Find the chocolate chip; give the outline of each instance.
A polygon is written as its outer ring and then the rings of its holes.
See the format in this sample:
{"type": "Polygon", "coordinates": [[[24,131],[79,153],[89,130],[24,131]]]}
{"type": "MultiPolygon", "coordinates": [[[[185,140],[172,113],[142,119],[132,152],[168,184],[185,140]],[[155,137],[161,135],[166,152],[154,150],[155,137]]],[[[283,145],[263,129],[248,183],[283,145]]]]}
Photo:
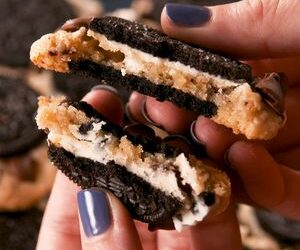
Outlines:
{"type": "Polygon", "coordinates": [[[205,205],[210,206],[212,206],[215,202],[215,194],[213,192],[205,191],[203,192],[199,195],[203,200],[205,204],[205,205]]]}
{"type": "Polygon", "coordinates": [[[93,19],[92,17],[84,18],[86,17],[83,17],[79,18],[71,19],[67,21],[62,25],[61,30],[63,30],[69,32],[74,32],[78,30],[82,27],[88,28],[90,23],[93,19]]]}
{"type": "Polygon", "coordinates": [[[85,124],[82,124],[79,128],[79,133],[84,134],[82,135],[86,135],[88,132],[89,131],[93,129],[93,122],[89,122],[85,124]]]}

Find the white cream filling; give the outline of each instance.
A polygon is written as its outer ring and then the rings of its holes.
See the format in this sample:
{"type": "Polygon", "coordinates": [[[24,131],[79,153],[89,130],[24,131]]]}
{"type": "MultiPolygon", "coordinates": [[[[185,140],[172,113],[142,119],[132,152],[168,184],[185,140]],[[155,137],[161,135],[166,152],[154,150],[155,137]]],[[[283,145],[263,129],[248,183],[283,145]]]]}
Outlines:
{"type": "Polygon", "coordinates": [[[196,223],[202,221],[209,212],[210,208],[206,205],[205,206],[204,201],[198,198],[197,197],[195,206],[192,210],[183,211],[180,213],[179,213],[181,216],[180,220],[178,216],[174,216],[173,219],[173,223],[176,230],[180,232],[184,227],[188,226],[192,226],[198,224],[196,223]]]}
{"type": "MultiPolygon", "coordinates": [[[[87,132],[87,135],[83,135],[78,132],[79,125],[70,125],[69,129],[72,135],[64,134],[58,134],[52,130],[48,135],[49,141],[58,142],[66,150],[78,157],[83,157],[105,164],[112,161],[121,166],[125,166],[131,172],[147,181],[151,180],[151,184],[155,187],[165,192],[169,195],[172,195],[181,200],[186,199],[182,194],[180,189],[177,184],[177,180],[174,171],[168,171],[163,167],[174,163],[172,159],[166,160],[162,154],[157,153],[154,155],[146,153],[143,153],[147,155],[146,159],[135,159],[131,158],[130,150],[118,150],[118,152],[113,152],[113,148],[119,145],[122,141],[110,134],[104,134],[101,130],[102,125],[106,123],[102,121],[98,123],[93,123],[94,129],[87,132]],[[156,171],[151,167],[155,165],[162,170],[160,171],[156,171]]],[[[125,135],[122,139],[126,139],[125,135]]]]}
{"type": "Polygon", "coordinates": [[[87,30],[87,35],[99,41],[99,47],[108,51],[124,53],[125,58],[120,62],[110,62],[113,66],[121,71],[123,75],[130,74],[146,78],[156,84],[165,84],[185,92],[196,96],[204,100],[208,100],[208,96],[207,92],[211,86],[217,88],[219,92],[215,95],[221,95],[224,88],[240,86],[242,84],[225,79],[220,76],[213,75],[199,70],[179,62],[170,61],[169,59],[156,57],[150,54],[133,48],[125,44],[110,40],[107,39],[105,35],[100,34],[91,30],[87,30]]]}
{"type": "MultiPolygon", "coordinates": [[[[132,159],[130,153],[131,150],[114,152],[113,148],[122,143],[122,138],[126,140],[125,136],[119,139],[110,134],[104,133],[100,128],[106,123],[102,121],[93,123],[93,129],[89,131],[84,135],[78,132],[79,125],[69,125],[69,130],[71,134],[60,134],[56,131],[52,130],[48,135],[48,140],[55,142],[59,142],[60,146],[73,154],[77,157],[83,157],[105,164],[112,161],[121,166],[126,166],[127,170],[135,174],[157,188],[169,195],[176,197],[186,205],[173,219],[175,228],[180,231],[184,226],[193,225],[202,220],[209,212],[209,208],[195,195],[196,206],[191,209],[189,202],[187,204],[187,198],[183,196],[178,186],[176,177],[174,171],[165,169],[169,165],[177,166],[182,173],[188,171],[182,176],[184,177],[183,184],[188,183],[191,185],[197,181],[197,173],[189,164],[183,153],[172,159],[167,159],[160,153],[153,154],[145,153],[144,161],[140,156],[138,159],[132,159]],[[155,171],[152,167],[155,164],[161,171],[155,171]],[[178,214],[182,218],[181,222],[178,218],[178,214]]],[[[197,194],[203,191],[198,188],[197,194]]]]}

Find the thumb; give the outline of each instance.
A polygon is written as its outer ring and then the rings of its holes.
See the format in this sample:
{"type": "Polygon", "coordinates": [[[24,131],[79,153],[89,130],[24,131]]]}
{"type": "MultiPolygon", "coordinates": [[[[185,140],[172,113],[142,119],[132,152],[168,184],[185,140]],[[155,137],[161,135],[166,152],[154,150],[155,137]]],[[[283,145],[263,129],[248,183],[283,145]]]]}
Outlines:
{"type": "Polygon", "coordinates": [[[133,250],[142,249],[140,240],[136,229],[134,223],[129,214],[118,199],[117,199],[112,195],[98,189],[87,189],[79,192],[77,196],[80,219],[82,249],[87,250],[101,249],[110,250],[116,249],[133,250]]]}
{"type": "Polygon", "coordinates": [[[296,0],[285,1],[275,0],[244,0],[238,2],[229,4],[207,7],[191,5],[175,4],[170,3],[166,5],[162,13],[161,20],[162,27],[165,33],[172,37],[213,50],[223,52],[242,59],[267,58],[295,56],[300,55],[300,30],[297,25],[300,20],[300,1],[296,0]]]}

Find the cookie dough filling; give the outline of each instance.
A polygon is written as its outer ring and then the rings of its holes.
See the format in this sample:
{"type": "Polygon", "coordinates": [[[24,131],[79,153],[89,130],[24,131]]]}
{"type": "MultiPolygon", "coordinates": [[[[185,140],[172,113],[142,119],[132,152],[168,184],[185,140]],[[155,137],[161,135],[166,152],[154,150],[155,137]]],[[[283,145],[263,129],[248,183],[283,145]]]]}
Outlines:
{"type": "Polygon", "coordinates": [[[161,100],[169,100],[182,107],[196,111],[205,116],[210,117],[216,122],[232,129],[234,133],[244,133],[248,139],[269,139],[275,136],[284,122],[283,103],[279,80],[275,77],[262,79],[252,80],[250,67],[234,61],[202,50],[169,38],[147,27],[116,18],[108,17],[100,19],[77,19],[68,21],[61,29],[54,33],[46,35],[32,45],[31,52],[31,60],[40,67],[61,72],[69,72],[80,71],[113,82],[120,82],[128,88],[142,92],[143,94],[152,95],[161,100]],[[261,88],[259,82],[267,80],[268,84],[261,88]],[[149,85],[147,90],[144,85],[149,85]]]}
{"type": "Polygon", "coordinates": [[[39,107],[37,119],[38,126],[42,129],[49,130],[48,139],[51,144],[57,148],[62,148],[67,152],[71,153],[75,158],[86,159],[100,164],[107,165],[112,162],[117,165],[151,185],[156,190],[158,190],[166,196],[176,200],[180,205],[172,216],[175,228],[180,231],[183,226],[193,225],[202,219],[210,213],[214,214],[219,212],[226,207],[229,198],[230,190],[230,186],[229,181],[223,173],[213,168],[208,166],[202,161],[191,155],[187,155],[180,153],[167,157],[163,152],[152,152],[148,151],[140,144],[133,143],[130,136],[125,133],[122,135],[107,131],[107,121],[94,117],[88,117],[85,113],[63,99],[59,98],[51,98],[41,97],[39,101],[39,107]]]}

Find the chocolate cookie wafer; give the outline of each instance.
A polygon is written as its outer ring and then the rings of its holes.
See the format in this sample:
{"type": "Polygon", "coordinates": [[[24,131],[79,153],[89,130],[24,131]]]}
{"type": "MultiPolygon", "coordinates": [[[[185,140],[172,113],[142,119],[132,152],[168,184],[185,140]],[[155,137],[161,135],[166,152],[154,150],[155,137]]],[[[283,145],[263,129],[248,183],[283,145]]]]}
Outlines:
{"type": "Polygon", "coordinates": [[[237,61],[204,50],[173,39],[157,31],[137,23],[113,17],[105,17],[103,18],[79,19],[66,22],[59,31],[44,36],[33,44],[31,50],[31,60],[40,67],[61,72],[83,73],[85,75],[106,80],[112,84],[124,86],[132,90],[136,90],[144,94],[156,97],[159,101],[168,100],[181,107],[192,110],[232,129],[234,133],[243,133],[250,139],[269,139],[275,136],[284,122],[283,107],[283,97],[278,74],[272,74],[263,79],[252,79],[250,67],[237,61]]]}
{"type": "Polygon", "coordinates": [[[26,0],[26,6],[24,6],[24,1],[20,0],[0,0],[0,7],[0,64],[15,66],[24,66],[29,64],[28,55],[32,42],[34,41],[42,35],[55,29],[65,21],[66,19],[75,17],[71,8],[64,0],[53,0],[49,1],[39,0],[26,0]]]}
{"type": "Polygon", "coordinates": [[[164,141],[154,135],[149,128],[144,130],[144,136],[136,135],[136,129],[122,128],[112,124],[94,110],[91,106],[84,102],[71,102],[63,98],[56,98],[40,97],[37,118],[38,127],[48,132],[49,150],[50,160],[73,181],[84,188],[97,187],[108,189],[118,197],[128,209],[133,217],[149,224],[149,228],[160,228],[174,225],[178,231],[184,226],[193,225],[207,216],[222,212],[228,206],[230,194],[230,183],[226,175],[220,171],[209,166],[205,161],[198,159],[192,154],[188,152],[183,153],[171,144],[170,140],[164,141]]]}

